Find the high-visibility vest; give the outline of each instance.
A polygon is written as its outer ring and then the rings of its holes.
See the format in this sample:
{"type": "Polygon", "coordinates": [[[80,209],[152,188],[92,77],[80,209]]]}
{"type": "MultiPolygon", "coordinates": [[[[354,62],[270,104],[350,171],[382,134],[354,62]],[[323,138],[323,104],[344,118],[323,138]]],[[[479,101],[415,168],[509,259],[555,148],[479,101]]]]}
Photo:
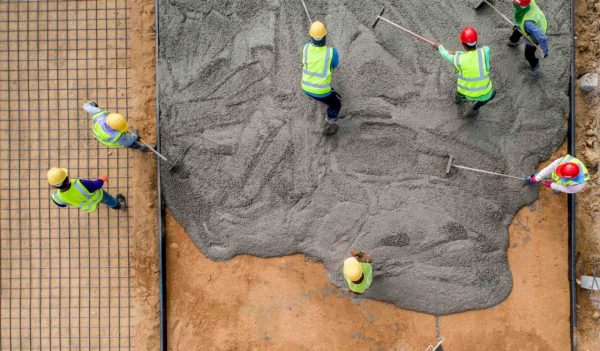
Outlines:
{"type": "Polygon", "coordinates": [[[521,32],[526,39],[531,43],[536,43],[528,34],[525,29],[525,22],[530,21],[534,22],[542,31],[545,35],[547,30],[547,21],[545,15],[537,5],[535,0],[531,0],[530,7],[528,11],[523,17],[520,27],[521,32]]]}
{"type": "Polygon", "coordinates": [[[361,265],[363,273],[363,277],[362,281],[358,284],[356,284],[349,279],[344,276],[345,279],[349,286],[350,290],[356,293],[364,293],[364,291],[370,287],[373,278],[372,273],[372,264],[370,263],[361,262],[361,265]]]}
{"type": "Polygon", "coordinates": [[[563,158],[559,164],[559,166],[566,163],[571,162],[575,163],[580,167],[580,172],[578,176],[574,179],[567,179],[561,178],[557,175],[555,170],[551,175],[553,181],[558,184],[568,186],[573,186],[581,184],[587,182],[589,179],[589,175],[588,171],[583,163],[580,160],[568,154],[563,158]]]}
{"type": "Polygon", "coordinates": [[[333,59],[333,48],[324,46],[319,47],[315,46],[310,43],[306,43],[303,48],[303,70],[301,87],[302,86],[303,91],[314,94],[327,94],[332,90],[330,85],[332,76],[331,64],[333,59]]]}
{"type": "Polygon", "coordinates": [[[98,205],[102,200],[105,192],[101,189],[92,192],[88,191],[79,179],[73,179],[71,185],[71,186],[67,191],[63,192],[59,190],[51,195],[52,199],[57,203],[63,205],[68,205],[79,208],[86,212],[90,213],[96,211],[98,205]]]}
{"type": "Polygon", "coordinates": [[[489,71],[486,65],[484,47],[475,50],[464,52],[456,52],[454,59],[454,65],[457,72],[457,91],[461,94],[467,97],[476,98],[488,94],[492,89],[492,83],[489,77],[489,71]]]}
{"type": "Polygon", "coordinates": [[[91,117],[93,121],[93,131],[96,138],[99,142],[108,147],[117,148],[125,147],[117,142],[123,133],[113,129],[106,123],[107,111],[103,111],[95,114],[91,117]]]}

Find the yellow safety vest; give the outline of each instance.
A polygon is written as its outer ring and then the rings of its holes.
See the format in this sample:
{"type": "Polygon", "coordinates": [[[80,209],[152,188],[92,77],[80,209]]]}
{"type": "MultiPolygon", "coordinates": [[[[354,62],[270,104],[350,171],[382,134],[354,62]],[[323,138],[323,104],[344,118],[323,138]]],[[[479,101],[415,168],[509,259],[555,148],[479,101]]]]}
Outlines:
{"type": "Polygon", "coordinates": [[[489,77],[489,71],[486,65],[484,47],[475,50],[464,52],[457,52],[454,57],[454,65],[457,72],[457,91],[461,94],[467,97],[475,98],[483,96],[491,92],[492,88],[492,83],[489,77]]]}
{"type": "Polygon", "coordinates": [[[80,208],[84,211],[90,213],[96,211],[98,205],[102,200],[104,195],[104,191],[100,189],[90,193],[83,185],[79,179],[74,179],[71,184],[71,186],[67,191],[63,192],[59,190],[51,195],[52,199],[57,203],[63,205],[68,205],[80,208]]]}
{"type": "Polygon", "coordinates": [[[123,133],[118,131],[114,130],[107,125],[106,121],[107,111],[103,111],[93,115],[92,117],[94,125],[93,126],[93,131],[96,138],[99,142],[108,147],[116,148],[120,148],[125,147],[117,142],[123,133]],[[109,133],[106,129],[110,129],[109,133]]]}
{"type": "Polygon", "coordinates": [[[324,46],[319,47],[315,46],[310,43],[304,44],[303,53],[303,70],[301,86],[304,91],[313,94],[327,94],[332,90],[330,85],[332,76],[331,64],[333,59],[333,48],[324,46]]]}
{"type": "Polygon", "coordinates": [[[372,273],[372,263],[367,263],[361,262],[362,269],[363,273],[363,280],[358,284],[356,284],[349,279],[344,276],[345,279],[351,291],[358,293],[363,293],[370,287],[373,278],[372,273]]]}
{"type": "Polygon", "coordinates": [[[557,175],[555,170],[551,175],[553,181],[558,184],[568,186],[572,186],[581,184],[587,182],[589,179],[589,175],[588,171],[583,163],[580,160],[568,154],[563,158],[559,164],[559,166],[566,163],[571,162],[575,163],[579,166],[580,170],[580,174],[574,179],[567,179],[561,178],[557,175]],[[580,180],[583,175],[583,181],[580,180]]]}
{"type": "Polygon", "coordinates": [[[547,21],[545,15],[537,5],[535,1],[536,0],[532,0],[530,4],[530,9],[523,17],[520,27],[521,32],[526,39],[531,43],[535,43],[531,37],[527,33],[525,29],[525,22],[530,21],[534,22],[542,31],[545,35],[547,30],[547,21]]]}

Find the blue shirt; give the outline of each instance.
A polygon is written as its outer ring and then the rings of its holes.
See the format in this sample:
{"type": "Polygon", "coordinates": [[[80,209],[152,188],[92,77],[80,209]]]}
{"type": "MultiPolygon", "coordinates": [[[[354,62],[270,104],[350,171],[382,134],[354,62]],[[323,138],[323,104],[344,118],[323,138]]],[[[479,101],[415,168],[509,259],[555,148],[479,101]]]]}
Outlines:
{"type": "MultiPolygon", "coordinates": [[[[544,52],[545,55],[547,55],[549,50],[548,43],[548,36],[544,34],[541,28],[536,25],[534,21],[526,21],[524,26],[527,33],[544,52]]],[[[526,45],[533,46],[529,41],[525,39],[524,41],[526,45]]]]}

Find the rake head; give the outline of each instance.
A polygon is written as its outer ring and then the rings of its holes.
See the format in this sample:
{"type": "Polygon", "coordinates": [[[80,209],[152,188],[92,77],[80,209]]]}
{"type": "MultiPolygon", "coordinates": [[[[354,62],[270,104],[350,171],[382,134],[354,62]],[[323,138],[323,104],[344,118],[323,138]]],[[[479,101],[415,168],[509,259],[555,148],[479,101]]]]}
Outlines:
{"type": "Polygon", "coordinates": [[[380,18],[383,14],[385,10],[385,7],[383,7],[380,13],[376,18],[372,25],[373,30],[378,23],[380,18]]]}
{"type": "Polygon", "coordinates": [[[449,155],[448,160],[448,162],[446,166],[445,173],[445,174],[449,174],[450,171],[452,166],[453,159],[453,155],[449,155]]]}

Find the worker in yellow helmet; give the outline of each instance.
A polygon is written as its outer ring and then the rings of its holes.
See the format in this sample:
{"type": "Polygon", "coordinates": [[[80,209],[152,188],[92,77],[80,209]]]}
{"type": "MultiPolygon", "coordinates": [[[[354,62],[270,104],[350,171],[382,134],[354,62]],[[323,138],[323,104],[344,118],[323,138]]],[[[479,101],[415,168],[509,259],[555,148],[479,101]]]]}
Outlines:
{"type": "Polygon", "coordinates": [[[55,167],[48,170],[47,175],[48,183],[58,190],[50,196],[52,200],[58,207],[64,207],[68,206],[77,207],[86,212],[90,213],[95,212],[99,203],[103,203],[109,207],[117,210],[126,208],[126,198],[121,194],[117,194],[116,198],[112,196],[107,192],[102,189],[103,184],[109,181],[108,176],[101,176],[98,180],[69,179],[67,169],[55,167]]]}
{"type": "Polygon", "coordinates": [[[143,152],[151,152],[150,148],[139,142],[139,137],[135,131],[129,132],[127,120],[121,114],[115,113],[110,113],[99,108],[95,102],[91,101],[84,104],[83,108],[91,117],[93,121],[93,132],[97,140],[105,146],[113,148],[123,148],[123,147],[136,149],[143,152]]]}
{"type": "Polygon", "coordinates": [[[352,257],[347,258],[344,262],[343,270],[343,274],[351,292],[361,294],[369,288],[372,282],[373,277],[372,258],[363,252],[351,251],[352,257]]]}
{"type": "Polygon", "coordinates": [[[328,105],[326,119],[326,134],[335,134],[339,128],[335,124],[341,109],[341,97],[331,86],[332,73],[337,67],[339,63],[339,55],[336,48],[326,46],[326,36],[327,32],[323,23],[319,21],[315,21],[311,25],[309,32],[311,41],[303,46],[302,53],[302,60],[303,70],[301,84],[303,91],[309,96],[328,105]]]}

